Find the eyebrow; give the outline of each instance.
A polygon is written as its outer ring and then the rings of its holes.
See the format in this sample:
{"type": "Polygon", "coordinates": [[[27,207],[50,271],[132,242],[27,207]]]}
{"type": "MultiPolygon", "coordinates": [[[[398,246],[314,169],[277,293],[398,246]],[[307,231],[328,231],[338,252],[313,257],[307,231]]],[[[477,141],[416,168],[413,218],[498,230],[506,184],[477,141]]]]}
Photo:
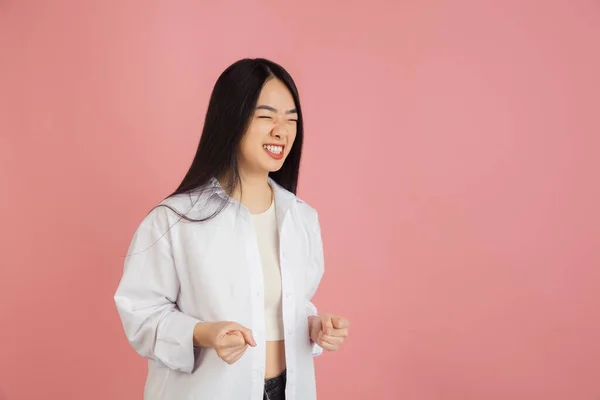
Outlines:
{"type": "MultiPolygon", "coordinates": [[[[260,105],[256,107],[257,110],[262,109],[270,111],[277,113],[278,111],[278,110],[270,106],[266,105],[260,105]]],[[[292,109],[287,111],[286,110],[286,114],[292,114],[297,113],[297,109],[295,108],[292,109]]]]}

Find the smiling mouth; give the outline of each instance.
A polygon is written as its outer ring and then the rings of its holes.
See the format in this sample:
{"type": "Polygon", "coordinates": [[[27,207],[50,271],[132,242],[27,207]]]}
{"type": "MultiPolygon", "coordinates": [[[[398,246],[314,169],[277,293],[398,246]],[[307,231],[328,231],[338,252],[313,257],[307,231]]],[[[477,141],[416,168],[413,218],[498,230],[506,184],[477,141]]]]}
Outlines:
{"type": "Polygon", "coordinates": [[[275,155],[280,155],[283,151],[283,146],[275,145],[263,145],[263,148],[275,155]]]}
{"type": "Polygon", "coordinates": [[[276,160],[282,160],[284,157],[284,146],[282,145],[278,145],[266,144],[262,146],[264,147],[263,148],[268,155],[272,158],[276,160]]]}

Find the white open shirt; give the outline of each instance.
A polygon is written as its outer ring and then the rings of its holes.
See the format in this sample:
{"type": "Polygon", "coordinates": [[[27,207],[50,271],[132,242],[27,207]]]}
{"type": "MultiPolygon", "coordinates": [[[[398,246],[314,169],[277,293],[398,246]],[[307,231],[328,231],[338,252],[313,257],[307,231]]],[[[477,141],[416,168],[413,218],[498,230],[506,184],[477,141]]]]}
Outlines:
{"type": "MultiPolygon", "coordinates": [[[[134,234],[125,263],[122,277],[114,298],[128,341],[139,354],[149,359],[144,400],[263,400],[266,356],[264,306],[264,288],[261,261],[251,216],[246,208],[226,194],[214,177],[202,193],[179,195],[162,201],[191,218],[206,217],[216,210],[221,200],[229,201],[227,207],[214,218],[206,222],[187,222],[165,207],[154,208],[144,219],[134,234]],[[193,330],[197,322],[234,321],[252,330],[258,347],[248,347],[244,355],[232,366],[218,357],[215,350],[193,347],[193,330]]],[[[317,309],[310,301],[320,283],[324,270],[323,248],[317,211],[269,178],[274,194],[279,235],[283,314],[287,371],[286,400],[314,400],[316,396],[313,356],[321,354],[323,350],[309,338],[308,315],[317,315],[317,309]]]]}

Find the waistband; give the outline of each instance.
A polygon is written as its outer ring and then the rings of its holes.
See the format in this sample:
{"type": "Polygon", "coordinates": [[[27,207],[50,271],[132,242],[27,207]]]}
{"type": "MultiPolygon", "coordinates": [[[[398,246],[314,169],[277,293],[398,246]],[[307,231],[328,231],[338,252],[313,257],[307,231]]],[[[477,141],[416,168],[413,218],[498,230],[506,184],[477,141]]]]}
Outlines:
{"type": "Polygon", "coordinates": [[[268,379],[265,379],[265,390],[268,390],[275,387],[282,385],[285,387],[286,379],[286,370],[285,370],[276,376],[268,379]]]}

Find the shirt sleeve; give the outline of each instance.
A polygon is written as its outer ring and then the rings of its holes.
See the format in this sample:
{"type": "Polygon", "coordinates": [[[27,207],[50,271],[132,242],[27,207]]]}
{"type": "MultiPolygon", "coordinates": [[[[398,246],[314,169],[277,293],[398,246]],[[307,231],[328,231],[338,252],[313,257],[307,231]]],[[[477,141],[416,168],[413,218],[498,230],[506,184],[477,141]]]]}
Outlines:
{"type": "MultiPolygon", "coordinates": [[[[322,278],[324,271],[324,257],[323,244],[319,219],[317,212],[313,209],[313,217],[311,223],[311,252],[311,256],[317,267],[318,272],[309,291],[309,299],[312,299],[318,288],[318,286],[322,278]]],[[[321,355],[323,352],[323,348],[311,339],[312,349],[312,353],[314,357],[321,355]]],[[[307,305],[307,316],[318,315],[318,310],[312,301],[309,301],[307,305]]]]}
{"type": "Polygon", "coordinates": [[[114,298],[119,315],[127,338],[130,344],[141,356],[158,361],[174,370],[191,373],[195,363],[193,336],[194,327],[201,321],[180,311],[176,304],[180,286],[171,248],[168,219],[164,207],[158,207],[150,212],[142,222],[133,236],[125,262],[122,276],[114,298]]]}

